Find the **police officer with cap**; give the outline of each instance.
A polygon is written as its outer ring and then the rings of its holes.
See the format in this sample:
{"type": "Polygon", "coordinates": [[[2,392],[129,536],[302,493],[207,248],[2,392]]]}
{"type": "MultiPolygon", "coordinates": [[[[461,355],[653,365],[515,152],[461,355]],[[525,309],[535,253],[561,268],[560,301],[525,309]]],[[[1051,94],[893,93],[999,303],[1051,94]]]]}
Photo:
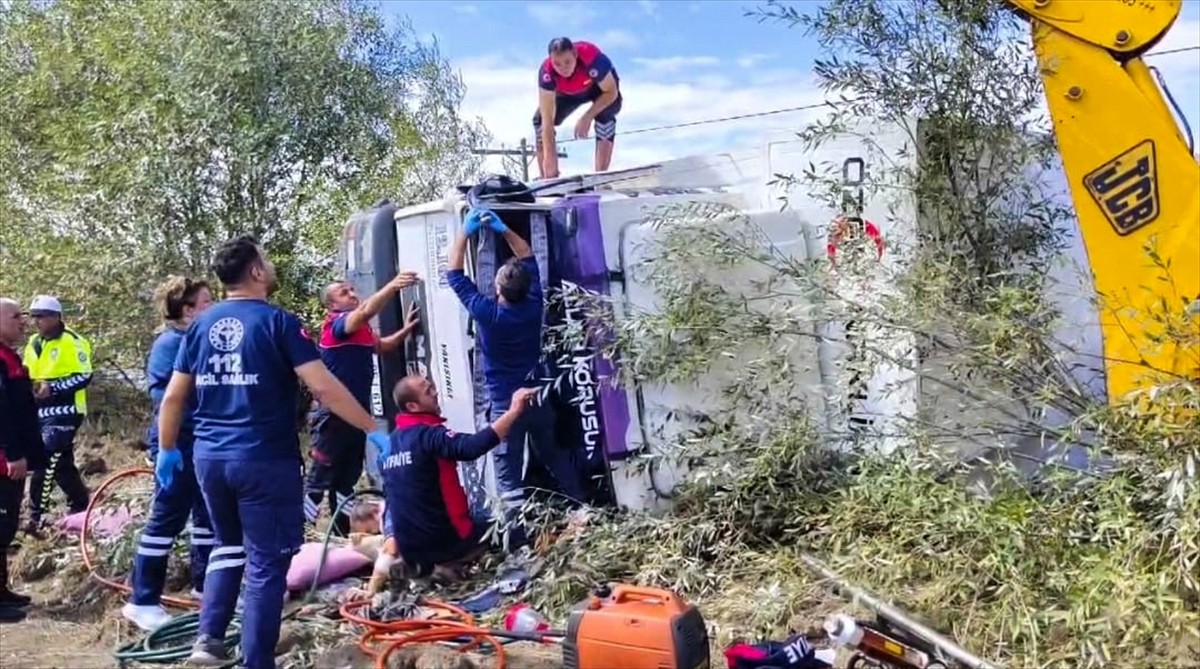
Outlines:
{"type": "Polygon", "coordinates": [[[27,343],[22,357],[34,385],[34,392],[48,463],[44,469],[35,470],[31,478],[29,533],[40,533],[43,512],[56,483],[66,495],[71,514],[85,511],[89,501],[89,494],[74,460],[74,438],[87,413],[87,387],[92,379],[92,346],[86,339],[64,325],[61,302],[53,296],[40,295],[33,299],[29,311],[37,331],[27,343]]]}

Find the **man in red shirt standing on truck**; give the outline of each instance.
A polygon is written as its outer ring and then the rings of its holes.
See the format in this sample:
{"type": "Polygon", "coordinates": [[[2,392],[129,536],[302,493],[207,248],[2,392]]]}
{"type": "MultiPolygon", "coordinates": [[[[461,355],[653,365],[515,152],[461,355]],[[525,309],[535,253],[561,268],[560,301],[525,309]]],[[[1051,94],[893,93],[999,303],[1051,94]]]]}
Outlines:
{"type": "Polygon", "coordinates": [[[586,102],[592,103],[576,123],[574,137],[579,140],[587,138],[594,122],[596,139],[595,148],[595,172],[608,171],[611,162],[616,130],[616,118],[622,106],[619,77],[610,59],[594,44],[582,41],[573,42],[565,37],[557,37],[548,44],[548,55],[538,70],[539,105],[533,119],[539,168],[543,178],[555,178],[559,175],[555,130],[568,116],[586,102]],[[553,124],[543,124],[544,117],[553,119],[553,124]]]}

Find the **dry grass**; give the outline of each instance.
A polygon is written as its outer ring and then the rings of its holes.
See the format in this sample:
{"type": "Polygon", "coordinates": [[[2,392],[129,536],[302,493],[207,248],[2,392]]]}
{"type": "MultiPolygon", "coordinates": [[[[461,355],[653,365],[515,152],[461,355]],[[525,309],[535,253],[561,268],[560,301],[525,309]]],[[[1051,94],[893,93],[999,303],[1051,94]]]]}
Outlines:
{"type": "MultiPolygon", "coordinates": [[[[969,493],[961,481],[969,472],[922,451],[896,458],[847,460],[830,456],[801,417],[778,422],[778,429],[745,442],[736,430],[710,436],[716,450],[739,463],[718,477],[703,477],[680,490],[672,511],[664,515],[602,515],[551,548],[528,598],[538,609],[558,620],[598,582],[624,581],[669,587],[699,607],[714,630],[714,652],[733,638],[778,637],[817,626],[826,614],[849,607],[826,591],[798,561],[800,551],[816,552],[852,581],[874,590],[957,638],[969,650],[1013,666],[1188,666],[1195,663],[1200,616],[1195,581],[1200,499],[1193,484],[1182,479],[1169,500],[1160,475],[1200,448],[1196,415],[1155,412],[1145,405],[1117,410],[1094,418],[1104,423],[1108,452],[1126,455],[1116,473],[1104,479],[1046,478],[1032,487],[1002,466],[993,469],[994,493],[986,499],[969,493]]],[[[123,597],[87,580],[71,541],[28,545],[16,562],[40,600],[61,606],[41,606],[27,623],[5,629],[4,666],[60,666],[67,649],[87,665],[133,634],[114,614],[123,597]]],[[[320,666],[353,636],[331,621],[289,624],[287,667],[320,666]]],[[[138,464],[139,454],[114,440],[101,440],[97,451],[117,469],[138,464]]],[[[527,659],[521,666],[558,666],[557,649],[535,647],[509,650],[527,659]]],[[[1160,392],[1156,400],[1177,407],[1198,404],[1195,387],[1160,392]]]]}

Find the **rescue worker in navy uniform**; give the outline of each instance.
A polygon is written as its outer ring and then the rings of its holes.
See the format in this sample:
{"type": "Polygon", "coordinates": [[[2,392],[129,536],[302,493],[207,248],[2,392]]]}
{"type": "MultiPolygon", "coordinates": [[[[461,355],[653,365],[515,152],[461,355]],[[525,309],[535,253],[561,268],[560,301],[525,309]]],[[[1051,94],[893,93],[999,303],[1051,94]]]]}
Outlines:
{"type": "Polygon", "coordinates": [[[277,286],[274,268],[254,238],[243,236],[223,244],[216,252],[211,270],[225,288],[228,296],[198,316],[185,333],[158,416],[159,449],[154,470],[161,486],[168,489],[184,466],[179,441],[183,421],[194,391],[194,467],[217,539],[207,569],[198,635],[187,662],[201,666],[225,666],[229,661],[224,641],[245,575],[241,652],[245,669],[273,669],[286,590],[286,572],[304,537],[303,464],[293,418],[301,380],[324,406],[364,432],[383,450],[388,445],[386,432],[375,432],[374,419],[320,361],[319,352],[295,316],[267,301],[277,286]]]}
{"type": "MultiPolygon", "coordinates": [[[[458,236],[449,254],[447,281],[476,323],[483,357],[483,373],[491,407],[490,416],[493,421],[508,410],[514,391],[520,387],[537,387],[542,350],[543,294],[537,262],[529,245],[493,212],[474,208],[466,217],[463,234],[458,236]],[[485,226],[504,238],[515,255],[496,272],[494,296],[482,296],[464,272],[467,239],[485,226]]],[[[570,453],[559,445],[555,437],[555,417],[552,407],[539,403],[525,414],[494,452],[496,475],[511,527],[508,535],[509,551],[515,550],[524,544],[527,538],[517,514],[525,502],[525,445],[553,477],[564,495],[580,504],[587,498],[570,453]]]]}
{"type": "MultiPolygon", "coordinates": [[[[359,299],[352,286],[345,282],[334,282],[324,290],[323,301],[329,312],[322,326],[319,342],[320,357],[332,374],[347,387],[365,410],[370,410],[375,352],[387,353],[397,350],[418,325],[415,304],[401,330],[387,336],[377,337],[369,322],[402,290],[416,282],[415,272],[407,271],[400,273],[388,284],[364,301],[359,299]]],[[[335,529],[344,536],[350,532],[349,508],[345,506],[340,514],[336,511],[344,500],[353,493],[364,467],[366,436],[362,431],[333,414],[318,402],[312,421],[311,465],[306,483],[305,514],[309,523],[316,521],[322,499],[328,495],[328,502],[335,529]]]]}
{"type": "Polygon", "coordinates": [[[44,511],[56,483],[67,496],[70,514],[85,511],[89,501],[89,492],[75,463],[74,439],[87,413],[87,388],[92,378],[92,350],[89,342],[64,324],[62,306],[57,298],[50,296],[34,297],[29,311],[38,332],[28,340],[22,358],[33,382],[43,440],[48,455],[48,465],[33,471],[30,489],[30,520],[28,529],[31,534],[40,534],[44,511]]]}
{"type": "MultiPolygon", "coordinates": [[[[203,590],[208,557],[215,542],[202,496],[197,485],[192,458],[194,400],[184,415],[176,443],[183,459],[183,467],[168,487],[158,486],[153,497],[149,518],[138,541],[132,572],[132,598],[122,609],[122,615],[143,630],[152,632],[172,619],[160,604],[166,579],[168,562],[176,537],[183,531],[190,516],[192,520],[189,563],[193,596],[198,598],[203,590]]],[[[157,417],[186,328],[195,318],[213,303],[210,288],[206,282],[173,275],[155,291],[155,301],[164,320],[164,327],[154,342],[148,357],[146,368],[154,417],[147,435],[150,457],[156,459],[158,447],[157,417]]]]}
{"type": "Polygon", "coordinates": [[[392,395],[399,411],[389,450],[385,451],[381,467],[387,501],[385,512],[390,516],[398,556],[381,550],[382,563],[377,561],[375,575],[387,574],[390,559],[401,558],[416,574],[431,574],[435,580],[445,583],[457,581],[461,576],[458,570],[487,550],[483,540],[491,524],[488,519],[472,517],[467,497],[458,478],[457,463],[478,459],[501,443],[536,396],[537,389],[519,389],[514,391],[505,410],[497,415],[491,425],[473,434],[455,433],[445,427],[435,385],[421,375],[411,375],[399,380],[392,395]]]}
{"type": "Polygon", "coordinates": [[[25,322],[18,302],[9,298],[0,298],[0,623],[19,622],[25,618],[24,608],[31,603],[31,599],[10,590],[9,558],[18,528],[21,503],[29,464],[44,453],[31,380],[17,353],[16,349],[25,332],[25,322]]]}

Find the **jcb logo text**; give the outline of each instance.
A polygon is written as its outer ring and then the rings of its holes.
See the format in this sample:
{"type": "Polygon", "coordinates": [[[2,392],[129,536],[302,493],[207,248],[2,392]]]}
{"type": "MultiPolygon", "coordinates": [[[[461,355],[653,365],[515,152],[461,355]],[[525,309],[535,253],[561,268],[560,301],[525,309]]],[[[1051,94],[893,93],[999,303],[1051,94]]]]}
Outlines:
{"type": "Polygon", "coordinates": [[[1160,213],[1155,145],[1152,140],[1145,140],[1086,176],[1083,184],[1119,236],[1127,235],[1155,221],[1160,213]]]}

